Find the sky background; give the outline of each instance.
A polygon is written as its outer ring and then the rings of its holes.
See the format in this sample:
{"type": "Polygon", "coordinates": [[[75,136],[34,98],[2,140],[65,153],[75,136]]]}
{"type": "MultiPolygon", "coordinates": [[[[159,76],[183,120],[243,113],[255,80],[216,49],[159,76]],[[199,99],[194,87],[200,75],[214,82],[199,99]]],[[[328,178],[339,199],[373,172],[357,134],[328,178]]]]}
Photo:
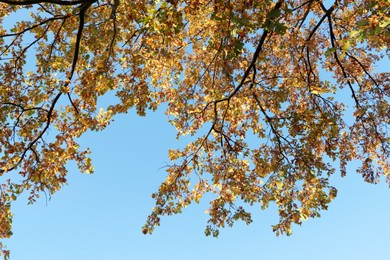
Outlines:
{"type": "Polygon", "coordinates": [[[375,185],[365,183],[359,175],[355,173],[352,164],[347,177],[332,176],[331,182],[338,190],[338,196],[330,205],[328,211],[322,211],[322,217],[305,221],[302,226],[294,226],[294,235],[276,237],[270,226],[278,221],[277,211],[271,206],[267,211],[261,211],[259,206],[253,207],[253,223],[248,226],[241,222],[236,223],[234,227],[222,229],[218,238],[206,237],[203,233],[209,216],[203,212],[209,207],[207,201],[192,205],[184,210],[182,214],[163,218],[160,225],[152,235],[143,235],[141,229],[154,204],[150,195],[156,190],[165,177],[164,165],[168,162],[167,151],[180,145],[176,140],[176,133],[161,109],[142,118],[133,112],[116,118],[115,122],[102,132],[85,134],[80,141],[83,146],[91,148],[95,171],[94,175],[80,174],[75,166],[70,165],[67,185],[49,199],[44,196],[34,205],[27,205],[27,198],[21,196],[13,206],[13,235],[11,239],[3,241],[11,251],[11,260],[148,260],[161,259],[177,260],[222,259],[307,260],[340,260],[389,259],[390,229],[390,190],[385,182],[375,185]]]}
{"type": "Polygon", "coordinates": [[[310,219],[301,226],[295,226],[293,235],[276,237],[272,230],[271,224],[276,224],[278,219],[274,207],[262,212],[257,206],[253,208],[254,222],[248,226],[240,222],[233,227],[222,229],[219,238],[205,237],[204,230],[209,216],[203,212],[209,206],[207,201],[187,207],[181,215],[163,218],[161,226],[156,229],[153,235],[143,235],[141,229],[154,204],[150,196],[156,189],[165,176],[164,166],[167,161],[167,149],[177,147],[174,128],[170,126],[162,109],[143,118],[131,113],[119,117],[105,131],[98,133],[90,133],[83,137],[81,143],[91,148],[96,172],[92,175],[80,174],[75,167],[70,167],[69,184],[48,200],[44,195],[36,204],[27,206],[27,201],[21,197],[13,206],[14,217],[12,238],[5,241],[11,251],[11,260],[98,260],[109,259],[118,260],[127,259],[138,260],[167,259],[174,260],[189,259],[265,259],[269,260],[296,259],[337,259],[388,259],[390,224],[388,218],[390,214],[390,191],[384,181],[378,185],[365,184],[361,177],[352,171],[344,179],[334,175],[331,181],[339,190],[338,197],[331,203],[328,211],[324,211],[321,218],[310,219]]]}

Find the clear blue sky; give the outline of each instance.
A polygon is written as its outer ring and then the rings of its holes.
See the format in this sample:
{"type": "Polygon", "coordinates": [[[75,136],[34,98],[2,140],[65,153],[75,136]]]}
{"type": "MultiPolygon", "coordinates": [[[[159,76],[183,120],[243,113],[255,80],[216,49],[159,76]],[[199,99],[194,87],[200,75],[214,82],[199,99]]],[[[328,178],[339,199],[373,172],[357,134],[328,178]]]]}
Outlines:
{"type": "Polygon", "coordinates": [[[324,211],[321,218],[310,219],[301,226],[295,226],[293,235],[289,237],[276,237],[270,225],[278,223],[276,210],[272,207],[266,211],[261,211],[254,207],[254,222],[249,226],[238,222],[234,227],[221,230],[219,238],[205,237],[204,230],[208,217],[203,211],[208,207],[207,201],[197,205],[192,205],[180,215],[163,218],[160,227],[156,229],[153,235],[143,235],[141,229],[154,204],[150,194],[156,190],[165,176],[165,170],[160,168],[168,162],[167,150],[178,146],[175,138],[176,132],[168,123],[163,111],[148,114],[146,118],[140,118],[133,112],[120,117],[104,131],[99,133],[91,133],[82,137],[81,142],[83,146],[91,148],[96,172],[92,175],[80,174],[75,167],[70,166],[69,184],[57,193],[48,202],[44,196],[34,205],[27,206],[27,200],[21,197],[13,206],[14,219],[13,224],[13,238],[4,241],[11,251],[11,260],[152,260],[156,259],[183,260],[215,259],[234,260],[238,259],[291,260],[346,260],[389,259],[390,225],[390,190],[385,182],[375,185],[364,183],[361,177],[352,170],[344,179],[334,175],[330,182],[339,189],[338,197],[331,203],[328,211],[324,211]]]}
{"type": "Polygon", "coordinates": [[[127,259],[140,260],[168,259],[173,260],[226,259],[261,259],[274,260],[295,259],[300,260],[343,259],[388,259],[388,252],[390,225],[388,218],[390,214],[390,191],[384,182],[378,185],[366,184],[356,173],[350,172],[346,178],[333,177],[333,183],[339,190],[339,195],[320,219],[309,219],[301,227],[296,226],[292,237],[275,237],[270,225],[277,222],[276,211],[271,208],[264,212],[254,209],[254,223],[248,226],[240,222],[232,228],[222,230],[218,239],[203,236],[208,215],[203,212],[208,206],[206,202],[187,208],[181,215],[163,218],[162,224],[153,235],[142,235],[141,228],[153,205],[150,195],[164,178],[165,174],[164,169],[160,169],[167,160],[167,149],[175,146],[175,131],[168,123],[162,111],[150,114],[145,118],[140,118],[133,113],[120,117],[104,132],[88,134],[82,138],[82,144],[91,148],[95,165],[95,175],[80,174],[73,166],[69,175],[69,184],[56,194],[46,203],[45,196],[33,206],[26,206],[26,200],[21,199],[12,207],[15,214],[13,226],[14,236],[9,240],[5,241],[12,252],[11,260],[122,260],[127,259]]]}

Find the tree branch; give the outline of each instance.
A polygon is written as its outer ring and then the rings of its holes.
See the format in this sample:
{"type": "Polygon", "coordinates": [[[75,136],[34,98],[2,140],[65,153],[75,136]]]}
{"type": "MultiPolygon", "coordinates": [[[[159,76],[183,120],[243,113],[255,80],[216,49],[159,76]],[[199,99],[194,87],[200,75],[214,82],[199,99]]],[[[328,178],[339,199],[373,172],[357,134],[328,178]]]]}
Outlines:
{"type": "Polygon", "coordinates": [[[87,0],[77,0],[73,1],[55,0],[0,0],[0,3],[5,3],[11,5],[25,5],[34,4],[49,3],[53,4],[69,6],[87,3],[91,1],[87,0]]]}

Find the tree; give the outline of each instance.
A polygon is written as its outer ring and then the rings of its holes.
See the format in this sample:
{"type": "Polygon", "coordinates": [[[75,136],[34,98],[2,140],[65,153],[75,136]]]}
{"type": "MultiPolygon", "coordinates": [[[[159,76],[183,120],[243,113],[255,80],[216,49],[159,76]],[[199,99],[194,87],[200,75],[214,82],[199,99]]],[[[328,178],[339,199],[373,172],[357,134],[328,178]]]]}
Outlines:
{"type": "Polygon", "coordinates": [[[280,220],[273,228],[276,234],[290,234],[292,223],[300,224],[309,217],[318,217],[338,192],[328,181],[338,170],[343,177],[347,172],[347,163],[353,160],[362,162],[357,171],[367,182],[376,183],[383,178],[390,183],[389,170],[390,138],[389,134],[390,110],[389,104],[390,86],[389,73],[375,70],[378,63],[389,57],[390,29],[390,15],[389,0],[338,0],[332,1],[310,0],[240,0],[234,1],[212,0],[140,0],[134,1],[100,0],[0,0],[0,124],[0,173],[2,177],[0,207],[0,238],[11,236],[11,205],[21,193],[29,193],[29,203],[33,203],[42,192],[56,193],[66,181],[68,161],[75,161],[81,172],[93,173],[89,150],[81,150],[77,141],[86,131],[102,131],[116,115],[134,109],[141,116],[165,103],[170,123],[177,127],[177,138],[189,134],[192,139],[185,148],[168,151],[172,164],[168,166],[166,179],[153,196],[157,202],[142,231],[150,234],[159,223],[161,216],[180,213],[184,207],[200,200],[205,193],[214,194],[208,210],[210,218],[205,234],[218,236],[219,228],[233,225],[236,220],[252,221],[247,205],[260,204],[264,210],[272,202],[277,204],[280,220]],[[98,100],[108,95],[112,104],[101,107],[98,100]]]}

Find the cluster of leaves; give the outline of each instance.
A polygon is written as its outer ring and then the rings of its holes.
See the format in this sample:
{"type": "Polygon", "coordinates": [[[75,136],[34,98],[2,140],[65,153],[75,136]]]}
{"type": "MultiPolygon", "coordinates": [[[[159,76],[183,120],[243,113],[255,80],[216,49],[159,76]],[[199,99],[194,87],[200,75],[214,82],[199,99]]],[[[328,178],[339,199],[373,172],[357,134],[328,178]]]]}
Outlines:
{"type": "Polygon", "coordinates": [[[160,222],[161,216],[175,214],[193,202],[199,202],[205,193],[214,194],[208,210],[210,218],[205,234],[217,236],[220,228],[240,220],[250,224],[252,215],[242,205],[260,204],[264,210],[271,203],[277,204],[280,220],[273,228],[277,234],[290,234],[292,223],[301,224],[306,218],[319,216],[338,192],[329,183],[329,178],[335,171],[334,161],[339,162],[341,174],[345,176],[347,163],[355,159],[362,162],[359,171],[367,182],[376,183],[384,175],[389,182],[389,156],[390,152],[389,115],[390,80],[388,72],[376,72],[374,65],[389,56],[390,30],[390,0],[337,0],[333,2],[318,0],[186,0],[145,0],[125,1],[113,0],[0,0],[0,176],[2,180],[0,202],[0,239],[11,236],[11,204],[21,193],[30,193],[29,200],[32,204],[42,192],[54,193],[66,183],[67,162],[75,160],[81,172],[92,173],[93,169],[88,150],[82,150],[76,140],[87,131],[103,130],[117,113],[126,113],[134,107],[140,116],[164,103],[168,105],[166,113],[180,136],[190,135],[193,139],[185,148],[168,151],[172,164],[167,169],[167,177],[154,195],[156,205],[143,228],[143,233],[151,233],[160,222]],[[117,95],[110,106],[101,108],[97,105],[99,98],[109,93],[117,95]]]}

